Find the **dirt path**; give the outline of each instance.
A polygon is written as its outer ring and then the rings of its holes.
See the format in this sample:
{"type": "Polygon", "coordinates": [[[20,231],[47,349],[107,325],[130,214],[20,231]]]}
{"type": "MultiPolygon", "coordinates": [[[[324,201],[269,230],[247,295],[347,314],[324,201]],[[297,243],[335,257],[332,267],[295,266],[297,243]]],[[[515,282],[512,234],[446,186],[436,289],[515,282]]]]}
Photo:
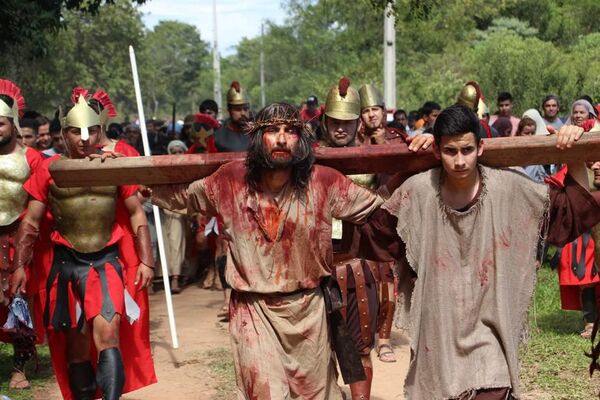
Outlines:
{"type": "MultiPolygon", "coordinates": [[[[231,391],[233,380],[227,325],[218,321],[216,315],[222,304],[222,293],[189,287],[179,295],[173,297],[180,347],[172,350],[163,291],[150,295],[151,317],[151,340],[158,383],[124,396],[123,399],[134,400],[184,399],[189,400],[203,399],[226,400],[235,399],[231,391]]],[[[403,381],[408,367],[408,346],[406,338],[396,332],[392,333],[392,342],[399,362],[387,364],[380,362],[373,353],[374,367],[374,385],[372,391],[372,400],[388,400],[403,399],[402,392],[403,381]]],[[[37,394],[35,399],[56,400],[61,399],[57,386],[53,384],[37,394]]]]}

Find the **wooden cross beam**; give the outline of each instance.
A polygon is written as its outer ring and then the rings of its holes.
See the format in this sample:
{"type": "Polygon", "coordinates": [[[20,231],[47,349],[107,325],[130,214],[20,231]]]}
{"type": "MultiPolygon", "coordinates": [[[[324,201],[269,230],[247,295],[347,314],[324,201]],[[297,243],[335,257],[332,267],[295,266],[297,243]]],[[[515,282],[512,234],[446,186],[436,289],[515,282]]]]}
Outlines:
{"type": "MultiPolygon", "coordinates": [[[[140,157],[127,157],[104,160],[56,160],[50,167],[50,172],[57,185],[65,187],[122,185],[127,184],[141,184],[150,185],[191,182],[211,174],[221,165],[233,160],[243,160],[246,153],[216,153],[212,154],[177,155],[140,157]]],[[[532,136],[484,139],[484,153],[480,158],[481,163],[490,166],[501,167],[600,160],[600,133],[587,133],[569,149],[562,150],[556,149],[556,136],[532,136]]],[[[330,166],[345,174],[411,172],[420,171],[439,165],[431,150],[415,152],[410,152],[405,144],[390,144],[342,148],[319,148],[315,151],[318,164],[330,166]]]]}

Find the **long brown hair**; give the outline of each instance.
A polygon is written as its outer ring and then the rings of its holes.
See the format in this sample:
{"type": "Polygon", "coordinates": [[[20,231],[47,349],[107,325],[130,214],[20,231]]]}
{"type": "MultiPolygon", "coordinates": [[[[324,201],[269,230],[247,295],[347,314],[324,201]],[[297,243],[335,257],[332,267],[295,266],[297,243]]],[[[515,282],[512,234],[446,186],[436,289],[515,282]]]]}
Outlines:
{"type": "Polygon", "coordinates": [[[246,125],[246,133],[250,135],[250,143],[247,151],[246,164],[247,170],[246,181],[252,191],[260,191],[260,182],[263,170],[278,168],[271,161],[263,144],[262,137],[263,129],[268,126],[283,124],[294,127],[300,131],[297,146],[292,155],[291,168],[291,183],[294,189],[300,192],[304,190],[308,184],[314,161],[314,154],[312,148],[312,137],[308,126],[301,121],[298,109],[288,103],[273,103],[262,109],[256,116],[256,120],[246,125]]]}

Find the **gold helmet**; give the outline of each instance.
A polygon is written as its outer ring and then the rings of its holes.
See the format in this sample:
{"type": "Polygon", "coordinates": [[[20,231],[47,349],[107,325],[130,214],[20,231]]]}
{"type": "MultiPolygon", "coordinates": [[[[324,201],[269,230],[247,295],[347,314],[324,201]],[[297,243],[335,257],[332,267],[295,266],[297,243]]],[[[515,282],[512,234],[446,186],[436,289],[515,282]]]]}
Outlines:
{"type": "Polygon", "coordinates": [[[459,93],[456,103],[467,107],[473,110],[476,110],[479,104],[479,101],[481,97],[481,91],[480,87],[478,83],[474,81],[468,81],[464,86],[459,93]]]}
{"type": "Polygon", "coordinates": [[[365,84],[359,88],[360,102],[361,111],[362,110],[368,107],[378,106],[385,109],[384,100],[382,94],[378,91],[376,87],[370,84],[365,84]]]}
{"type": "Polygon", "coordinates": [[[337,86],[331,88],[326,98],[324,115],[339,120],[355,120],[359,118],[361,109],[360,98],[359,94],[355,89],[350,86],[350,81],[347,77],[342,77],[337,86]]]}
{"type": "Polygon", "coordinates": [[[12,82],[8,80],[0,79],[0,95],[4,95],[12,99],[13,103],[11,107],[0,98],[0,116],[4,117],[11,118],[18,132],[21,133],[19,122],[19,118],[22,114],[25,108],[25,101],[21,93],[21,89],[12,82]]]}
{"type": "Polygon", "coordinates": [[[245,90],[242,89],[238,81],[232,81],[230,88],[227,93],[227,104],[232,105],[240,105],[249,104],[249,100],[246,96],[245,90]]]}
{"type": "Polygon", "coordinates": [[[81,128],[81,140],[89,140],[89,128],[98,125],[98,126],[103,125],[104,117],[100,110],[97,111],[89,105],[87,98],[88,91],[82,88],[74,88],[71,99],[74,105],[65,116],[60,108],[59,112],[59,118],[62,128],[71,127],[81,128]]]}
{"type": "Polygon", "coordinates": [[[483,119],[483,117],[485,114],[489,114],[489,110],[482,97],[480,97],[477,109],[477,114],[479,119],[483,119]]]}

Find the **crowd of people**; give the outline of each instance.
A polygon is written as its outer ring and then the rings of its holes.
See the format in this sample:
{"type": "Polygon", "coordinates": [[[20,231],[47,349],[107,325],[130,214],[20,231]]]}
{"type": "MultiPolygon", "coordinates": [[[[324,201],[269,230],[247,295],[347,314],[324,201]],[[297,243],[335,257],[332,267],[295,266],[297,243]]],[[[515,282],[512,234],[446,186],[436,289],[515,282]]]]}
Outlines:
{"type": "Polygon", "coordinates": [[[450,106],[427,100],[418,111],[388,110],[377,87],[367,83],[356,89],[345,76],[329,90],[322,105],[314,94],[298,107],[283,103],[274,103],[253,114],[247,93],[239,82],[233,81],[226,95],[228,119],[220,120],[217,103],[209,98],[181,122],[151,119],[145,123],[152,156],[246,151],[246,161],[227,163],[210,176],[187,185],[59,188],[48,170],[53,160],[143,155],[140,123],[108,123],[118,115],[106,92],[74,88],[69,104],[50,119],[26,108],[20,89],[10,81],[0,80],[0,175],[5,192],[1,193],[0,322],[4,325],[0,340],[14,344],[14,366],[10,388],[29,387],[23,367],[35,352],[35,345],[47,339],[57,380],[65,399],[119,398],[121,394],[156,382],[149,343],[148,286],[161,291],[155,233],[150,204],[160,206],[171,292],[175,295],[196,280],[202,288],[224,290],[224,304],[217,317],[229,321],[239,399],[341,399],[338,370],[355,400],[369,399],[373,377],[372,349],[381,362],[397,362],[389,337],[395,321],[409,333],[412,358],[404,387],[407,399],[503,399],[519,397],[518,346],[535,280],[535,267],[549,259],[558,265],[563,309],[582,310],[585,325],[581,335],[589,339],[597,313],[598,275],[595,256],[600,245],[600,161],[503,169],[489,168],[477,163],[488,138],[554,134],[559,148],[568,148],[586,132],[600,132],[597,107],[587,95],[575,100],[563,119],[558,96],[550,95],[518,117],[513,115],[514,100],[509,92],[498,94],[495,114],[490,114],[477,82],[467,82],[450,106]],[[419,173],[400,170],[394,174],[349,175],[315,164],[314,149],[389,145],[403,142],[412,153],[432,148],[442,166],[419,173]],[[515,196],[522,199],[520,207],[514,207],[515,196]]]}

